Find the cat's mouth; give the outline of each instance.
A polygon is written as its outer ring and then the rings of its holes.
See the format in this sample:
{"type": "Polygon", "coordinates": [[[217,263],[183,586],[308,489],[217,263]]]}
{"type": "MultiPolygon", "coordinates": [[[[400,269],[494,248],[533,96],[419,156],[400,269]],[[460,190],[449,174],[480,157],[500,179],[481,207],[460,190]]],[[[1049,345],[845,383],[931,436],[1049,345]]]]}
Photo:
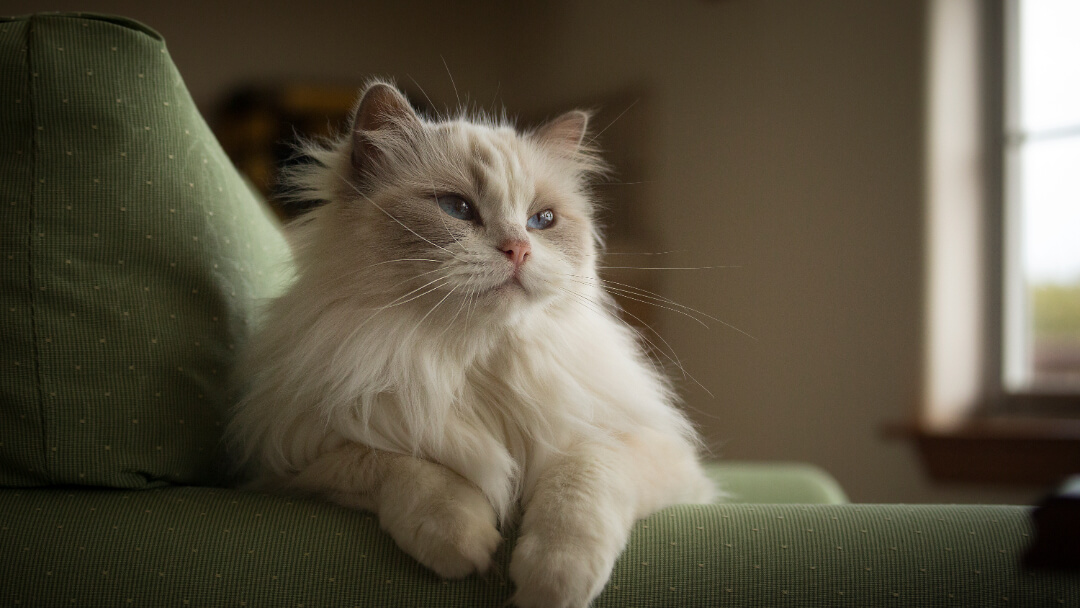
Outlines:
{"type": "Polygon", "coordinates": [[[525,293],[529,293],[521,280],[520,275],[514,274],[504,282],[496,286],[494,289],[498,291],[505,291],[518,290],[525,293]]]}
{"type": "Polygon", "coordinates": [[[488,293],[495,295],[511,295],[515,293],[520,293],[526,295],[530,293],[529,289],[525,287],[525,285],[521,278],[520,273],[513,273],[504,281],[495,285],[488,289],[488,293]]]}

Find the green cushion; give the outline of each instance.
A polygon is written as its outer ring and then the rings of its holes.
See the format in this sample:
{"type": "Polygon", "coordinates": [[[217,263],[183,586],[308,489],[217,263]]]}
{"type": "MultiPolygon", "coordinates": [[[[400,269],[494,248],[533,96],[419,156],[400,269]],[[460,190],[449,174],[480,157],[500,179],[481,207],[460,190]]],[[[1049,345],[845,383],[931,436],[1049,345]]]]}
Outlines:
{"type": "MultiPolygon", "coordinates": [[[[171,487],[144,491],[39,489],[0,491],[0,597],[7,605],[62,606],[365,606],[502,607],[513,590],[506,568],[514,535],[499,550],[491,573],[445,583],[396,548],[371,515],[313,501],[219,489],[171,487]]],[[[1080,604],[1080,575],[1024,571],[1018,564],[1032,533],[1028,508],[1001,506],[823,505],[756,505],[675,506],[637,523],[609,584],[593,607],[847,606],[978,607],[987,606],[1075,606],[1080,604]]]]}
{"type": "Polygon", "coordinates": [[[775,463],[729,462],[720,461],[709,465],[706,470],[724,492],[726,503],[812,504],[843,504],[847,502],[846,495],[836,480],[820,468],[802,463],[775,463]]]}
{"type": "Polygon", "coordinates": [[[0,21],[0,401],[0,485],[81,484],[133,488],[166,483],[211,483],[215,477],[223,414],[229,404],[226,385],[236,346],[245,338],[255,305],[278,284],[281,252],[287,250],[275,226],[233,167],[198,112],[158,34],[132,21],[87,15],[40,15],[0,21]]]}

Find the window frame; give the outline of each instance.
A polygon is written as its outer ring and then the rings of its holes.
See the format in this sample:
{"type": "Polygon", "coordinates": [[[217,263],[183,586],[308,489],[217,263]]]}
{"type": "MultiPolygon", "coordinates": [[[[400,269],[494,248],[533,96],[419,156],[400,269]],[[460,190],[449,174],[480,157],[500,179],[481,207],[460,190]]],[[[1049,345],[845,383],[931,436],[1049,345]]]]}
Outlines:
{"type": "Polygon", "coordinates": [[[1009,217],[1017,211],[1007,204],[1007,140],[1011,103],[1006,75],[1015,54],[1006,51],[1018,7],[1014,0],[932,0],[927,3],[926,178],[926,289],[923,397],[913,421],[888,428],[886,434],[915,439],[931,477],[940,480],[1046,485],[1080,471],[1080,393],[1010,390],[1006,378],[1006,324],[1007,296],[1006,281],[1018,276],[1006,256],[1009,217]]]}
{"type": "Polygon", "coordinates": [[[996,411],[1005,414],[1051,417],[1080,418],[1080,387],[1040,386],[1016,389],[1009,387],[1019,386],[1020,348],[1012,343],[1023,335],[1023,307],[1017,300],[1023,297],[1022,274],[1016,252],[1019,247],[1019,210],[1018,199],[1019,148],[1014,148],[1009,139],[1019,130],[1018,42],[1019,38],[1019,0],[992,0],[985,3],[983,53],[986,58],[984,70],[988,127],[995,136],[986,139],[994,148],[988,152],[988,176],[992,182],[987,189],[992,241],[996,246],[990,256],[989,281],[996,297],[990,298],[992,308],[987,318],[995,322],[990,339],[1000,354],[995,358],[996,366],[989,369],[988,381],[997,381],[996,411]]]}
{"type": "Polygon", "coordinates": [[[1001,406],[1006,411],[1014,410],[1044,415],[1069,415],[1070,411],[1080,413],[1080,386],[1037,385],[1027,389],[1021,370],[1026,365],[1023,359],[1025,329],[1023,274],[1018,251],[1021,247],[1019,178],[1023,135],[1020,116],[1019,56],[1020,0],[990,0],[984,17],[985,55],[986,108],[996,140],[987,138],[996,147],[988,152],[988,158],[999,163],[987,173],[997,183],[989,185],[988,191],[997,194],[990,202],[996,249],[992,257],[998,261],[997,267],[990,268],[991,276],[996,278],[997,307],[993,316],[997,321],[995,342],[999,344],[998,367],[992,371],[1002,386],[1001,406]]]}

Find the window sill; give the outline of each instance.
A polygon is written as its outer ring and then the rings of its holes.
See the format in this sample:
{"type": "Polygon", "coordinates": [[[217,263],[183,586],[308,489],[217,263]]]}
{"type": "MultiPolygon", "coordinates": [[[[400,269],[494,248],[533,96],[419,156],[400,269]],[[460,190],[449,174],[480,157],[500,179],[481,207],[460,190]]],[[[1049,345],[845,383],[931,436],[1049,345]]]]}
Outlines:
{"type": "Polygon", "coordinates": [[[956,427],[941,428],[922,422],[892,424],[885,430],[886,436],[914,440],[931,477],[939,481],[981,482],[1034,486],[1056,485],[1070,475],[1080,474],[1080,419],[1002,417],[977,418],[956,427]]]}

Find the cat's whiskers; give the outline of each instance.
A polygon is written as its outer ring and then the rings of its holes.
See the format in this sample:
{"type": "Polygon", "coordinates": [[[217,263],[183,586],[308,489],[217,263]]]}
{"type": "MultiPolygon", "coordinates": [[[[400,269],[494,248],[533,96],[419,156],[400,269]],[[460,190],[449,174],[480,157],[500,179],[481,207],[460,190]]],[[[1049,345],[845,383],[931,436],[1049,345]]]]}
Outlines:
{"type": "Polygon", "coordinates": [[[639,293],[626,289],[609,285],[601,279],[596,283],[589,277],[581,277],[573,275],[565,275],[575,282],[588,285],[601,286],[608,291],[616,293],[628,299],[684,315],[709,330],[709,326],[691,313],[696,313],[714,319],[711,316],[686,306],[668,300],[662,297],[639,293]],[[654,302],[659,301],[671,304],[678,308],[670,307],[654,302]]]}
{"type": "MultiPolygon", "coordinates": [[[[638,292],[633,294],[650,300],[655,299],[681,310],[672,310],[690,317],[699,323],[708,327],[705,323],[688,313],[693,313],[707,318],[747,337],[757,342],[756,337],[732,324],[724,321],[713,316],[641,288],[609,279],[599,278],[605,288],[635,301],[635,298],[621,290],[629,289],[638,292]],[[610,286],[616,284],[619,288],[610,286]]],[[[683,270],[687,271],[717,269],[743,268],[739,265],[715,265],[711,266],[689,267],[667,267],[617,266],[596,266],[597,270],[625,269],[659,271],[664,270],[683,270]]],[[[662,255],[670,253],[674,253],[678,251],[667,251],[652,253],[607,253],[601,255],[662,255]]],[[[671,309],[665,306],[649,302],[642,302],[662,308],[671,309]]]]}
{"type": "MultiPolygon", "coordinates": [[[[715,395],[710,391],[681,365],[676,358],[671,357],[675,354],[674,350],[669,354],[650,340],[640,331],[632,325],[620,319],[625,326],[632,331],[644,342],[650,362],[658,374],[663,374],[660,363],[656,359],[654,353],[659,353],[673,363],[680,370],[684,377],[689,379],[713,399],[715,399],[715,395]]],[[[602,305],[575,291],[559,287],[564,291],[578,299],[581,303],[602,314],[602,305]]],[[[684,401],[681,406],[692,410],[704,417],[714,420],[722,420],[721,417],[690,405],[684,401]]],[[[664,339],[653,329],[635,316],[631,314],[630,316],[635,318],[662,340],[664,339]]]]}
{"type": "MultiPolygon", "coordinates": [[[[639,270],[675,270],[686,271],[720,269],[734,269],[743,268],[743,265],[718,265],[696,266],[612,266],[597,265],[596,269],[616,269],[639,270]]],[[[597,259],[598,260],[604,257],[616,255],[625,256],[654,256],[667,255],[675,253],[683,253],[688,250],[670,250],[658,252],[596,252],[589,254],[585,257],[597,259]]]]}
{"type": "Polygon", "coordinates": [[[429,244],[445,252],[457,260],[457,255],[448,249],[437,244],[422,236],[392,214],[387,211],[380,206],[342,175],[336,173],[334,174],[357,193],[383,213],[414,235],[429,244]]]}
{"type": "Polygon", "coordinates": [[[601,182],[593,185],[598,187],[605,186],[625,186],[640,185],[644,184],[653,183],[652,181],[622,182],[617,182],[610,181],[606,182],[601,182]]]}
{"type": "Polygon", "coordinates": [[[498,81],[496,87],[495,92],[492,97],[492,102],[489,108],[488,112],[490,115],[494,115],[494,110],[498,97],[501,87],[501,81],[498,81]]]}
{"type": "Polygon", "coordinates": [[[466,317],[466,330],[471,319],[474,307],[479,297],[480,289],[481,288],[477,287],[470,290],[470,295],[471,299],[469,303],[469,306],[466,317]]]}
{"type": "Polygon", "coordinates": [[[655,256],[677,253],[684,253],[688,250],[667,250],[669,251],[653,252],[604,252],[597,257],[617,255],[655,256]]]}
{"type": "Polygon", "coordinates": [[[444,66],[449,77],[455,94],[455,98],[459,106],[461,106],[461,102],[457,87],[444,56],[440,55],[440,59],[441,59],[444,66]]]}
{"type": "Polygon", "coordinates": [[[440,307],[443,302],[448,298],[457,290],[458,286],[453,286],[449,292],[433,306],[417,323],[418,328],[436,309],[440,307]]]}
{"type": "Polygon", "coordinates": [[[470,287],[463,296],[462,305],[465,311],[464,325],[462,329],[464,335],[468,335],[468,328],[471,310],[471,298],[475,288],[470,287]]]}
{"type": "Polygon", "coordinates": [[[427,101],[430,109],[436,114],[435,119],[441,119],[441,116],[439,114],[435,105],[424,89],[415,78],[408,74],[407,75],[409,78],[416,86],[427,101]]]}
{"type": "MultiPolygon", "coordinates": [[[[701,315],[732,330],[742,334],[752,340],[757,341],[756,337],[741,329],[731,324],[706,313],[664,297],[649,291],[626,284],[600,278],[600,282],[602,287],[610,292],[614,292],[625,298],[681,314],[690,318],[709,329],[707,324],[697,318],[693,314],[701,315]],[[634,295],[651,300],[655,300],[670,304],[673,308],[652,302],[639,299],[634,295]],[[615,287],[611,285],[618,285],[623,287],[615,287]]],[[[565,275],[573,279],[592,280],[591,276],[565,275]]]]}
{"type": "MultiPolygon", "coordinates": [[[[406,278],[385,289],[385,291],[392,292],[398,287],[415,279],[446,270],[442,267],[440,267],[421,273],[411,274],[406,278]]],[[[359,273],[359,271],[340,277],[334,277],[335,282],[340,280],[354,275],[359,273]]],[[[451,278],[445,274],[442,278],[449,280],[451,278]]],[[[411,293],[423,288],[425,286],[422,286],[411,293]]]]}
{"type": "Polygon", "coordinates": [[[394,300],[387,304],[377,308],[376,313],[386,309],[407,303],[443,287],[450,283],[451,279],[446,276],[441,276],[407,293],[400,296],[394,300]],[[434,286],[419,294],[410,298],[407,297],[434,284],[434,286]]]}
{"type": "Polygon", "coordinates": [[[669,270],[690,271],[716,269],[723,269],[742,268],[742,266],[734,265],[721,265],[719,266],[682,267],[654,267],[632,266],[597,266],[596,269],[621,269],[644,270],[669,270]]]}
{"type": "MultiPolygon", "coordinates": [[[[638,321],[645,328],[654,334],[668,349],[670,353],[661,348],[654,342],[646,336],[637,328],[619,317],[619,321],[638,336],[652,351],[660,353],[678,369],[684,378],[689,379],[707,393],[711,398],[715,398],[714,394],[685,369],[673,348],[658,332],[638,317],[623,310],[624,313],[638,321]]],[[[573,296],[581,303],[601,314],[606,314],[603,304],[592,299],[585,295],[570,289],[559,287],[563,291],[573,296]]]]}
{"type": "MultiPolygon", "coordinates": [[[[700,314],[726,327],[743,335],[752,340],[757,341],[756,337],[749,333],[732,324],[697,310],[670,300],[668,302],[675,306],[697,314],[700,314]]],[[[665,309],[688,316],[704,326],[708,328],[708,325],[686,312],[653,303],[654,306],[665,309]]],[[[605,288],[611,291],[621,292],[623,290],[605,285],[605,288]]],[[[634,301],[636,299],[624,293],[619,294],[634,301]]]]}
{"type": "Polygon", "coordinates": [[[720,320],[708,314],[651,291],[637,286],[599,277],[592,277],[577,275],[568,275],[576,278],[594,280],[607,287],[614,285],[626,290],[629,290],[636,295],[663,302],[705,317],[715,321],[720,322],[720,320]]]}
{"type": "Polygon", "coordinates": [[[430,262],[439,263],[442,261],[428,258],[397,258],[399,259],[387,260],[367,265],[361,269],[361,270],[386,264],[401,262],[430,262]]]}
{"type": "MultiPolygon", "coordinates": [[[[659,338],[671,351],[670,355],[645,336],[635,327],[626,322],[625,320],[616,316],[618,320],[629,328],[650,346],[658,352],[662,353],[678,367],[681,371],[685,371],[677,354],[663,338],[663,337],[644,321],[630,313],[622,311],[629,316],[631,316],[659,338]]],[[[560,287],[561,290],[574,296],[581,302],[588,304],[590,309],[605,315],[610,314],[606,304],[602,302],[597,301],[582,293],[572,289],[560,287]]]]}
{"type": "Polygon", "coordinates": [[[341,340],[337,349],[337,356],[341,356],[343,351],[352,341],[352,337],[358,335],[362,329],[382,312],[386,310],[412,301],[436,290],[443,286],[451,280],[447,277],[439,277],[399,297],[387,304],[376,308],[366,318],[351,329],[347,338],[341,340]],[[408,296],[422,290],[435,283],[435,286],[410,298],[408,296]]]}
{"type": "MultiPolygon", "coordinates": [[[[447,323],[442,332],[437,335],[435,339],[438,340],[452,327],[464,308],[468,298],[468,293],[461,300],[461,302],[457,310],[452,317],[447,323]]],[[[451,290],[451,294],[457,288],[451,290]]],[[[449,297],[449,292],[446,297],[449,297]]],[[[467,330],[467,323],[466,328],[467,330]]]]}
{"type": "MultiPolygon", "coordinates": [[[[373,309],[370,315],[355,327],[350,333],[355,334],[369,322],[384,311],[411,302],[445,287],[454,281],[451,277],[442,275],[398,297],[386,304],[373,309]]],[[[417,327],[437,308],[459,288],[454,285],[417,323],[417,327]]],[[[442,267],[434,270],[409,277],[406,281],[442,270],[442,267]]],[[[450,323],[460,314],[460,308],[450,323]]]]}
{"type": "MultiPolygon", "coordinates": [[[[639,317],[623,309],[622,313],[634,319],[659,339],[670,352],[673,361],[684,377],[688,377],[704,389],[712,398],[712,393],[702,385],[688,373],[674,349],[662,335],[654,329],[647,323],[639,317]]],[[[619,320],[629,327],[633,327],[620,317],[619,320]]],[[[665,352],[661,349],[661,353],[665,352]]]]}
{"type": "MultiPolygon", "coordinates": [[[[363,275],[364,272],[373,267],[380,266],[386,264],[401,262],[423,262],[442,263],[438,260],[423,258],[401,258],[399,259],[389,260],[383,261],[352,269],[347,272],[335,275],[327,278],[320,284],[315,287],[322,288],[333,285],[345,283],[353,280],[363,275]]],[[[390,288],[390,290],[414,278],[421,277],[443,269],[437,268],[423,273],[412,274],[406,279],[398,283],[390,288]]]]}
{"type": "Polygon", "coordinates": [[[620,119],[641,100],[637,98],[613,120],[606,126],[590,138],[588,142],[583,145],[590,146],[608,129],[620,119]]]}

